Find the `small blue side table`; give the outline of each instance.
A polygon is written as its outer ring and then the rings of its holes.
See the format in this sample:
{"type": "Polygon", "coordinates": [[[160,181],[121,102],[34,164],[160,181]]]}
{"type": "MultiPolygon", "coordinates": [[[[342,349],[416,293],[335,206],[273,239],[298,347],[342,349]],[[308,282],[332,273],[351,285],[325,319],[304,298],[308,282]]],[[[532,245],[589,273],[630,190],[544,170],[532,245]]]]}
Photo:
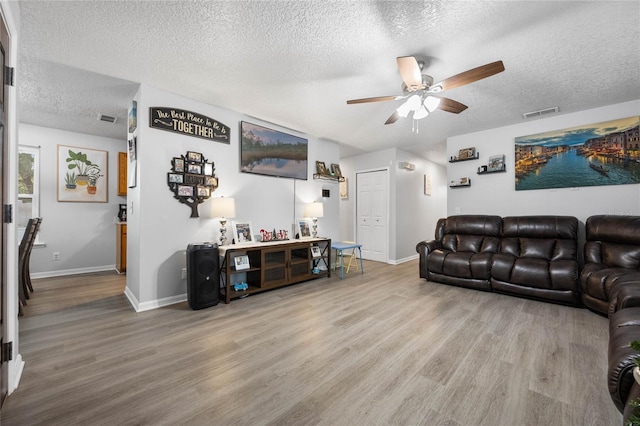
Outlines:
{"type": "Polygon", "coordinates": [[[341,270],[340,275],[341,279],[344,279],[344,250],[353,249],[357,249],[359,253],[360,267],[361,273],[364,273],[362,258],[361,249],[362,244],[353,243],[335,242],[331,242],[331,249],[339,253],[340,257],[340,266],[341,270]]]}

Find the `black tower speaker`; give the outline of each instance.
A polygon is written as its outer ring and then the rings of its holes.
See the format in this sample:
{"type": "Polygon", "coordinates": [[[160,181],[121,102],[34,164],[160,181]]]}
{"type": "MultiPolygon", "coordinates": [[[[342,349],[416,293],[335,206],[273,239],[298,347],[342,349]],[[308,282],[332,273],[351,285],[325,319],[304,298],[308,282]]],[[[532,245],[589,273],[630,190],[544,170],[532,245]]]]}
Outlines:
{"type": "Polygon", "coordinates": [[[201,244],[189,244],[187,250],[187,293],[189,306],[194,310],[210,307],[218,304],[220,291],[219,288],[220,283],[219,266],[219,252],[217,244],[213,243],[203,243],[201,244]]]}

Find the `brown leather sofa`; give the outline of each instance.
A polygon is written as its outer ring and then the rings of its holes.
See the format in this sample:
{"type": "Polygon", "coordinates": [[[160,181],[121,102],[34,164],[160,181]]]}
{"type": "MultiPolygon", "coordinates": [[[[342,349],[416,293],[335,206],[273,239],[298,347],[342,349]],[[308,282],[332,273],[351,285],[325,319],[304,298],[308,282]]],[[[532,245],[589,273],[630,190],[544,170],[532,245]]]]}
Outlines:
{"type": "Polygon", "coordinates": [[[498,216],[476,215],[459,215],[442,219],[438,222],[434,240],[419,242],[416,247],[420,257],[420,276],[432,281],[488,291],[494,291],[559,303],[575,305],[579,303],[579,273],[577,241],[578,223],[577,218],[565,216],[527,216],[502,218],[498,216]]]}
{"type": "MultiPolygon", "coordinates": [[[[640,387],[633,377],[634,359],[640,355],[630,347],[630,342],[634,340],[640,340],[640,307],[630,307],[621,309],[611,314],[609,324],[608,369],[608,387],[612,400],[617,408],[623,415],[624,425],[635,409],[628,403],[640,396],[640,387]]],[[[640,415],[637,411],[635,415],[640,415]]]]}
{"type": "Polygon", "coordinates": [[[624,286],[632,286],[624,292],[626,299],[621,299],[627,307],[638,301],[636,306],[640,306],[640,216],[629,216],[597,215],[588,218],[585,225],[584,265],[580,277],[583,304],[590,309],[602,314],[609,314],[610,301],[619,299],[613,296],[624,286]]]}

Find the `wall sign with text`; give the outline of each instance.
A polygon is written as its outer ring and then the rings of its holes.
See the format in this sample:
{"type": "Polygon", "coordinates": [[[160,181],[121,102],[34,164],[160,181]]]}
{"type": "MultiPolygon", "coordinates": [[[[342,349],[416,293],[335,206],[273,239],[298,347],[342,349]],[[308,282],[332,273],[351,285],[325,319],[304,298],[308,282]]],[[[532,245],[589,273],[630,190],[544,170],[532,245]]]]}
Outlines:
{"type": "Polygon", "coordinates": [[[180,109],[163,107],[150,107],[150,127],[191,136],[229,144],[230,142],[230,128],[214,119],[200,114],[180,109]]]}

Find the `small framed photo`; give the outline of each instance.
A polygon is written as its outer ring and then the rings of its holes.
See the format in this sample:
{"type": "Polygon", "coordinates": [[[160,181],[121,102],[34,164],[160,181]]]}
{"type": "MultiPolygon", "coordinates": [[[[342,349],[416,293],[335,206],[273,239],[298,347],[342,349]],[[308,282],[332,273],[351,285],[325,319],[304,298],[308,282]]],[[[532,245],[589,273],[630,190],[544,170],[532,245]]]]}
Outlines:
{"type": "Polygon", "coordinates": [[[214,163],[210,162],[206,162],[208,163],[204,163],[204,175],[209,176],[213,176],[214,168],[214,163]]]}
{"type": "Polygon", "coordinates": [[[337,164],[333,163],[332,165],[331,163],[331,171],[334,176],[341,178],[342,176],[341,170],[339,164],[337,164]]]}
{"type": "Polygon", "coordinates": [[[168,173],[168,183],[184,183],[184,176],[183,174],[175,173],[168,173]]]}
{"type": "Polygon", "coordinates": [[[180,158],[173,158],[173,171],[176,172],[181,173],[185,171],[184,164],[184,159],[180,158]]]}
{"type": "Polygon", "coordinates": [[[503,155],[494,155],[489,158],[489,161],[487,166],[486,167],[486,171],[494,172],[496,171],[500,171],[504,170],[505,164],[505,156],[503,155]]]}
{"type": "Polygon", "coordinates": [[[311,238],[311,221],[308,219],[298,219],[296,222],[296,227],[297,235],[298,233],[300,239],[311,238]]]}
{"type": "Polygon", "coordinates": [[[243,270],[248,269],[250,268],[250,264],[248,255],[239,255],[241,256],[236,256],[234,259],[235,270],[243,270]]]}
{"type": "Polygon", "coordinates": [[[468,185],[469,183],[469,178],[467,177],[461,177],[459,180],[459,185],[468,185]]]}
{"type": "Polygon", "coordinates": [[[215,188],[217,188],[218,184],[218,178],[207,176],[209,177],[205,177],[204,185],[207,186],[215,188]]]}
{"type": "Polygon", "coordinates": [[[246,244],[254,242],[253,237],[251,222],[247,221],[232,221],[232,227],[234,236],[235,244],[246,244]]]}
{"type": "Polygon", "coordinates": [[[187,172],[193,174],[202,174],[202,165],[200,164],[188,163],[187,166],[187,172]]]}
{"type": "Polygon", "coordinates": [[[317,246],[312,246],[311,249],[311,253],[313,258],[317,258],[321,257],[321,251],[319,247],[317,246]]]}
{"type": "Polygon", "coordinates": [[[203,158],[201,153],[189,151],[187,153],[187,160],[193,162],[203,162],[203,158]]]}
{"type": "Polygon", "coordinates": [[[205,186],[197,186],[197,193],[198,197],[209,197],[210,195],[210,188],[209,188],[205,186]]]}
{"type": "Polygon", "coordinates": [[[194,193],[194,189],[193,186],[182,185],[178,185],[177,190],[177,194],[178,196],[187,197],[193,197],[194,193]]]}
{"type": "Polygon", "coordinates": [[[316,161],[316,173],[322,175],[327,175],[327,168],[324,162],[320,161],[316,161]]]}

